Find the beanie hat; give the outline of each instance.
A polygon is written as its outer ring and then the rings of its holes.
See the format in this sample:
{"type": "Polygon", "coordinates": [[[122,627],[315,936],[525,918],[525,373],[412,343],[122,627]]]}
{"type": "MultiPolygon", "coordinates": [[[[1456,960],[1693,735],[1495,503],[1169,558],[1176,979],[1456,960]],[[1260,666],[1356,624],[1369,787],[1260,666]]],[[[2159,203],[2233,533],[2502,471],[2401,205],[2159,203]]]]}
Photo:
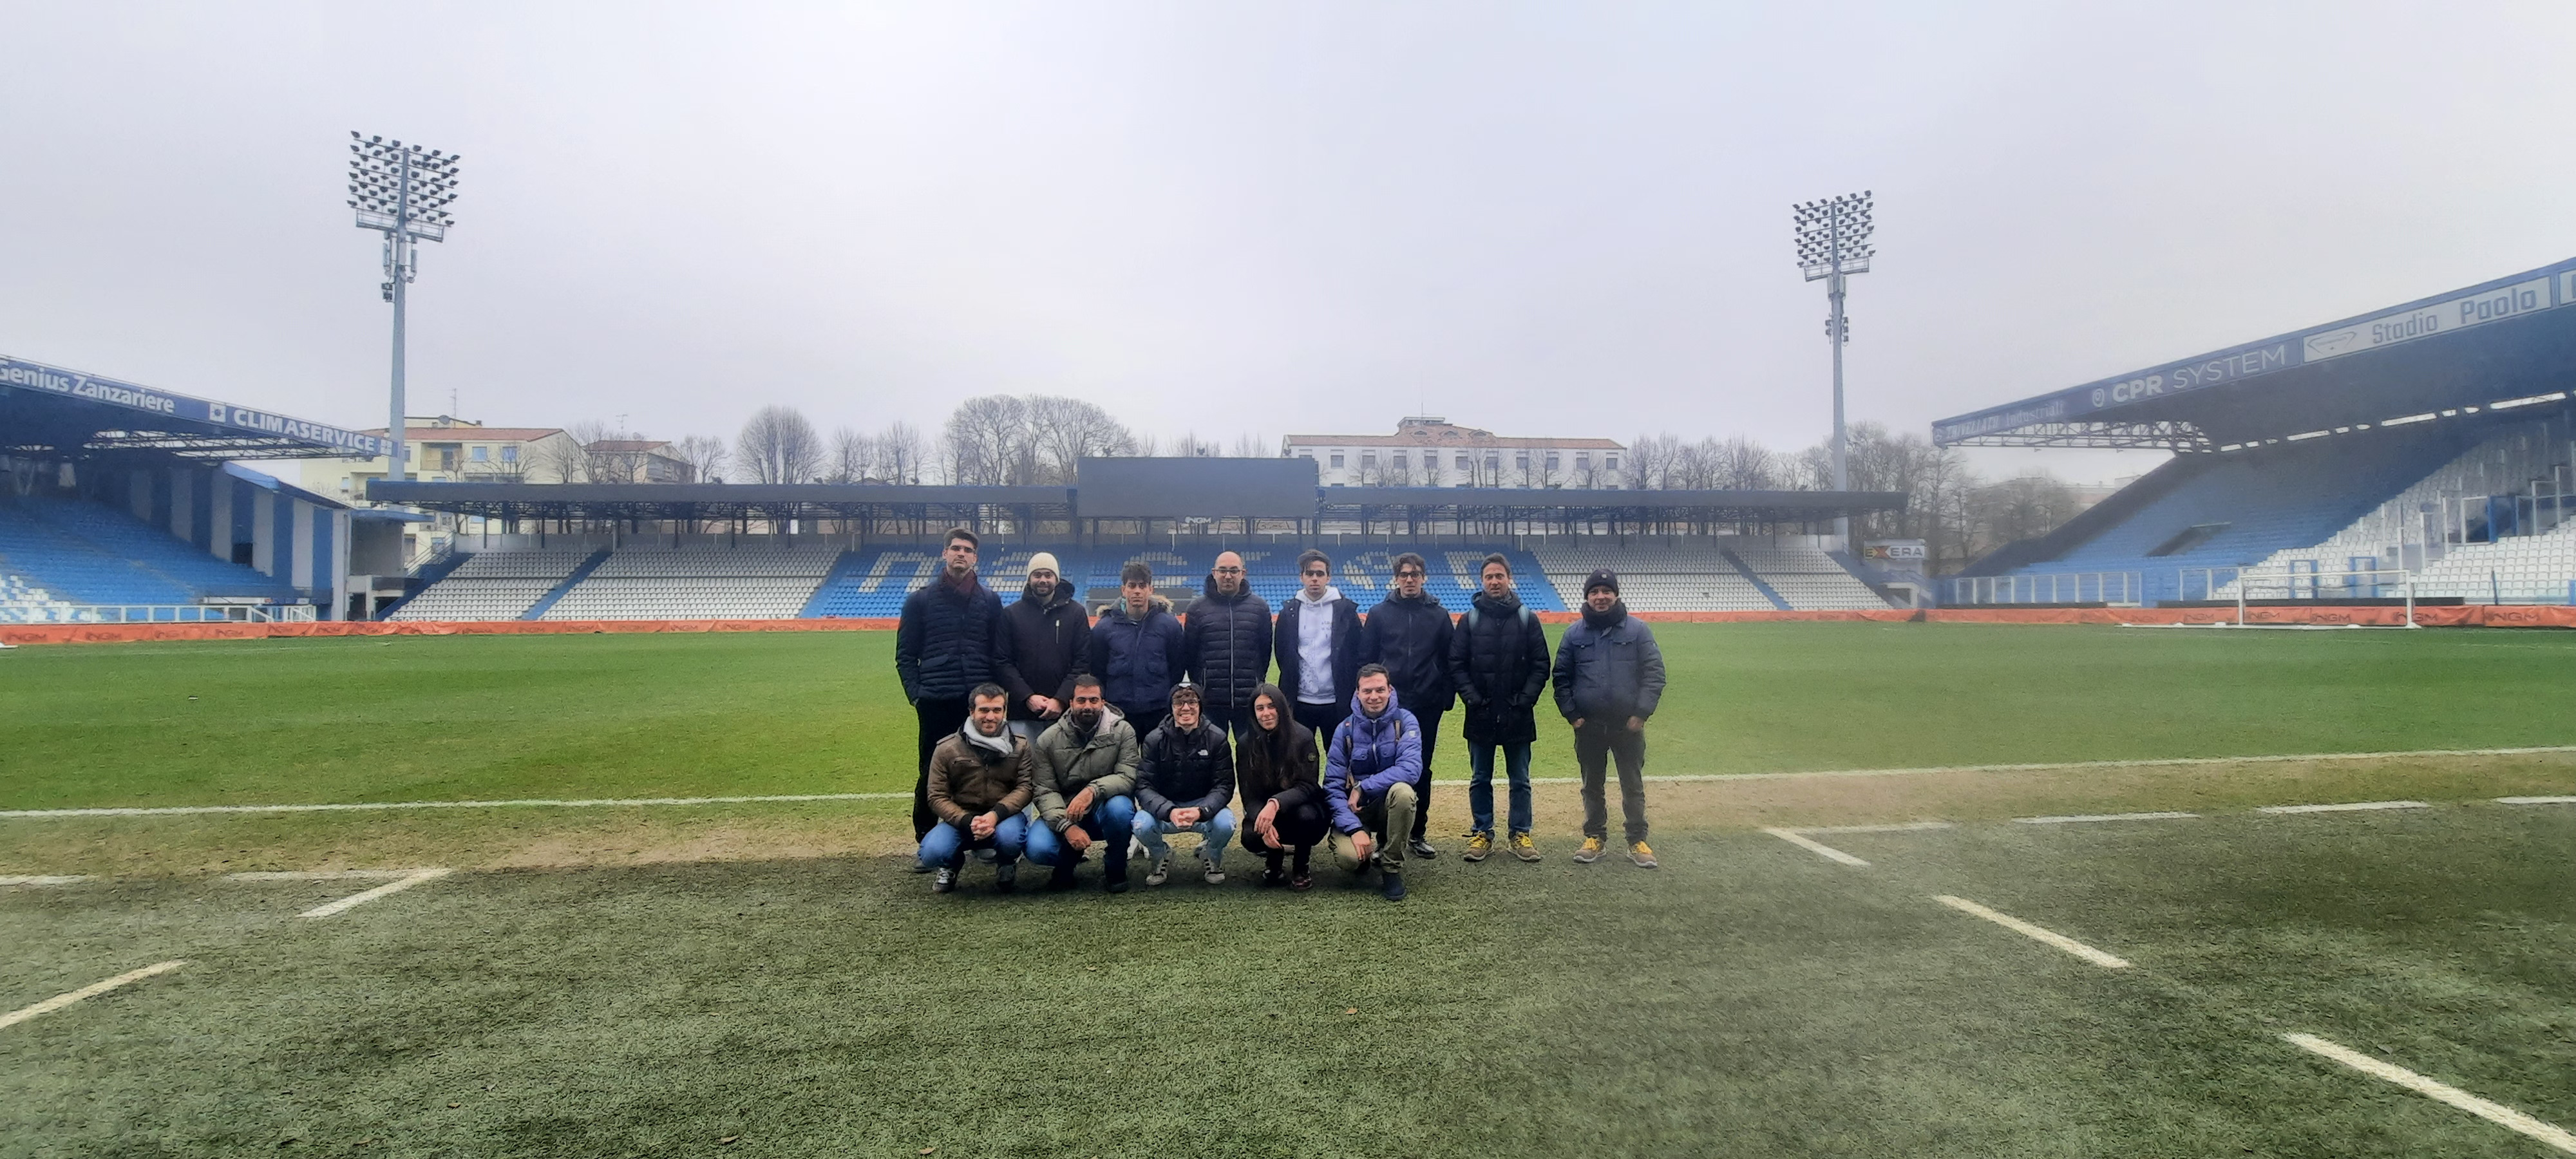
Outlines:
{"type": "Polygon", "coordinates": [[[1042,570],[1056,573],[1060,578],[1062,574],[1055,556],[1051,553],[1041,551],[1032,556],[1027,569],[1031,573],[1042,570]]]}
{"type": "Polygon", "coordinates": [[[1584,585],[1583,591],[1587,596],[1596,589],[1607,588],[1615,594],[1619,593],[1619,582],[1615,571],[1602,567],[1591,572],[1584,585]]]}

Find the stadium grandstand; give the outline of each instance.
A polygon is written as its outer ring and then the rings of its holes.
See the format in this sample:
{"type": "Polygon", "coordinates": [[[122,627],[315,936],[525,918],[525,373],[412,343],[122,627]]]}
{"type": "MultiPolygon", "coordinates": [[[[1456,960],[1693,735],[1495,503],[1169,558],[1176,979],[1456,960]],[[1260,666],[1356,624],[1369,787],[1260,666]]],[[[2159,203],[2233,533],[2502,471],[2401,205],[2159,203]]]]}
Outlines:
{"type": "Polygon", "coordinates": [[[1539,611],[1565,611],[1578,601],[1582,579],[1596,567],[1619,569],[1630,607],[1654,611],[1887,609],[1892,603],[1822,531],[1838,515],[1893,509],[1906,501],[1895,493],[1556,490],[1321,487],[1313,459],[1085,459],[1078,487],[919,487],[872,485],[370,483],[369,495],[499,532],[451,534],[418,572],[415,594],[387,612],[395,620],[521,619],[553,620],[876,618],[896,616],[906,595],[936,575],[943,529],[967,525],[986,539],[982,570],[993,585],[1011,592],[1033,553],[1046,550],[1094,607],[1114,600],[1121,568],[1134,561],[1153,567],[1161,593],[1185,611],[1221,551],[1243,554],[1254,591],[1278,606],[1297,588],[1293,561],[1310,546],[1335,560],[1337,587],[1366,603],[1384,595],[1395,554],[1415,550],[1431,562],[1430,590],[1450,607],[1465,608],[1488,553],[1510,559],[1524,599],[1539,611]]]}
{"type": "Polygon", "coordinates": [[[335,618],[365,603],[350,581],[358,569],[398,573],[399,512],[362,511],[243,466],[238,460],[317,458],[381,451],[381,441],[362,433],[0,356],[0,533],[0,623],[283,621],[335,618]]]}
{"type": "Polygon", "coordinates": [[[2046,536],[2004,546],[1938,586],[1944,604],[2118,605],[2413,601],[2576,604],[2576,399],[2570,398],[2576,331],[2576,260],[2397,306],[1944,420],[1933,428],[1941,446],[2158,448],[2174,458],[2046,536]]]}

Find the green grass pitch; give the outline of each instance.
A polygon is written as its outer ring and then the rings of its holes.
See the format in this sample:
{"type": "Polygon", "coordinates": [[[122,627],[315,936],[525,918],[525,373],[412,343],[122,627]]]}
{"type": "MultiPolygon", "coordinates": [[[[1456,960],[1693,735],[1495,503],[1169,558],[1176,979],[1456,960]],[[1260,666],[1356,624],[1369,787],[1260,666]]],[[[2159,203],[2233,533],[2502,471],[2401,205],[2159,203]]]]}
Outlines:
{"type": "MultiPolygon", "coordinates": [[[[846,857],[756,846],[642,865],[574,854],[512,870],[460,858],[544,825],[611,827],[644,810],[109,819],[0,818],[0,873],[102,872],[75,886],[0,888],[0,1014],[158,960],[185,968],[0,1030],[0,1155],[910,1155],[2542,1156],[2547,1145],[2293,1048],[2280,1035],[2312,1033],[2559,1125],[2576,1123],[2576,805],[2499,805],[2497,792],[2576,792],[2576,759],[2373,762],[2291,783],[2227,765],[2125,781],[2121,770],[1657,785],[1661,870],[1570,863],[1568,795],[1542,794],[1546,862],[1422,865],[1401,906],[1325,874],[1309,896],[1194,880],[1127,895],[995,896],[981,867],[943,898],[899,868],[900,802],[649,811],[656,826],[784,824],[863,835],[846,857]],[[1732,820],[1741,794],[1817,793],[1802,808],[1963,817],[1952,829],[1818,835],[1870,865],[1842,866],[1732,820]],[[372,882],[226,882],[208,870],[237,851],[236,869],[455,863],[468,870],[321,920],[294,916],[372,882]],[[2110,971],[1931,901],[1962,896],[2129,959],[2110,971]],[[2169,806],[2187,788],[2203,818],[2058,827],[2012,824],[2014,813],[2169,806]],[[2277,816],[2245,809],[2291,789],[2323,799],[2417,795],[2426,810],[2277,816]]],[[[885,635],[478,637],[22,649],[0,656],[0,808],[885,791],[908,788],[911,716],[894,694],[885,635]]],[[[1915,625],[1661,626],[1675,686],[1653,729],[1653,772],[1737,772],[2576,744],[2576,635],[2492,632],[2217,632],[1915,625]]],[[[1552,733],[1538,771],[1570,771],[1552,733]]]]}

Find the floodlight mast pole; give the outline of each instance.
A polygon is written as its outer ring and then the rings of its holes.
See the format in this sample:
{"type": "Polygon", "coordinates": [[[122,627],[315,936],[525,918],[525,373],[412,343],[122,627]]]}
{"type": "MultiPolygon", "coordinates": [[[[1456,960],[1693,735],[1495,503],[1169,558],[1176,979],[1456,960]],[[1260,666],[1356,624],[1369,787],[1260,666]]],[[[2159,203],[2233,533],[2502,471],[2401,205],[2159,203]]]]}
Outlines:
{"type": "MultiPolygon", "coordinates": [[[[1793,206],[1799,262],[1807,281],[1826,280],[1830,312],[1825,326],[1832,349],[1832,431],[1830,453],[1835,491],[1849,491],[1844,378],[1844,347],[1848,340],[1848,322],[1845,310],[1847,274],[1866,273],[1875,250],[1870,247],[1872,192],[1863,192],[1793,206]]],[[[1845,550],[1851,549],[1849,515],[1837,515],[1834,532],[1845,550]]]]}
{"type": "MultiPolygon", "coordinates": [[[[387,236],[384,266],[387,277],[386,290],[393,306],[391,360],[388,479],[398,482],[407,478],[405,373],[406,369],[405,334],[407,286],[412,277],[403,260],[410,207],[410,157],[405,149],[399,166],[394,228],[387,236]]],[[[1837,427],[1839,433],[1839,354],[1837,358],[1837,427]]]]}
{"type": "Polygon", "coordinates": [[[380,289],[393,310],[388,437],[388,480],[406,479],[406,343],[407,285],[416,277],[418,240],[441,241],[451,220],[444,207],[453,200],[458,157],[378,137],[364,137],[353,131],[349,193],[358,228],[375,230],[385,235],[383,266],[387,279],[380,289]]]}

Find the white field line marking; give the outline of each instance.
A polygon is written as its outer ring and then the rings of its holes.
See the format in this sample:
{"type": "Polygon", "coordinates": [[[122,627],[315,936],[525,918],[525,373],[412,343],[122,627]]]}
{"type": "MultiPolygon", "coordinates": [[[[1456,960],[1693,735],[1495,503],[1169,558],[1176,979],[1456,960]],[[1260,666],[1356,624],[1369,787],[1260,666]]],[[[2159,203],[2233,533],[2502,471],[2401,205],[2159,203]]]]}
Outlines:
{"type": "Polygon", "coordinates": [[[2369,802],[2267,806],[2258,808],[2255,812],[2267,814],[2300,814],[2333,812],[2420,809],[2432,808],[2429,804],[2417,801],[2373,801],[2369,802]]]}
{"type": "Polygon", "coordinates": [[[0,1029],[62,1008],[135,982],[180,968],[187,963],[183,960],[172,960],[158,963],[122,974],[34,1004],[0,1016],[0,1029]]]}
{"type": "Polygon", "coordinates": [[[1883,833],[1940,830],[1954,828],[1955,822],[1932,820],[1903,823],[1832,826],[1811,826],[1787,827],[1792,833],[1809,834],[1883,833]]]}
{"type": "Polygon", "coordinates": [[[291,881],[372,880],[401,878],[419,871],[408,869],[351,869],[336,871],[273,871],[239,872],[224,875],[224,880],[242,882],[291,881]]]}
{"type": "Polygon", "coordinates": [[[2470,1094],[2427,1077],[2317,1037],[2301,1033],[2285,1033],[2281,1037],[2296,1046],[2363,1073],[2406,1088],[2535,1139],[2565,1152],[2576,1153],[2576,1134],[2497,1103],[2470,1094]]]}
{"type": "Polygon", "coordinates": [[[2187,812],[2165,811],[2093,815],[2038,816],[2014,818],[2015,823],[2028,824],[2061,824],[2148,820],[2197,819],[2198,814],[2187,812]]]}
{"type": "Polygon", "coordinates": [[[2509,796],[2495,799],[2500,803],[2519,805],[2563,804],[2576,804],[2576,796],[2509,796]]]}
{"type": "MultiPolygon", "coordinates": [[[[2103,768],[2191,767],[2238,764],[2325,762],[2471,756],[2502,756],[2576,753],[2576,745],[2496,748],[2292,754],[1866,769],[1783,771],[1717,774],[1656,774],[1643,778],[1656,784],[1811,778],[1905,776],[1930,774],[2065,771],[2103,768]]],[[[244,814],[463,808],[697,806],[714,804],[867,801],[909,799],[907,792],[852,793],[605,799],[527,799],[202,806],[120,807],[0,810],[0,819],[217,814],[244,814]]],[[[1576,784],[1578,777],[1533,777],[1533,783],[1576,784]]]]}
{"type": "Polygon", "coordinates": [[[2109,969],[2127,968],[2131,963],[2123,959],[2049,930],[1996,911],[1972,901],[1948,895],[1936,895],[1934,900],[1953,909],[1990,921],[2094,964],[2109,969]]]}
{"type": "Polygon", "coordinates": [[[1815,841],[1794,830],[1767,826],[1762,831],[1831,860],[1847,865],[1858,867],[1868,867],[1870,863],[1853,855],[1815,841]]]}
{"type": "Polygon", "coordinates": [[[332,916],[354,907],[428,881],[449,875],[453,871],[444,867],[420,870],[402,878],[306,911],[297,916],[304,918],[323,918],[332,916]]]}
{"type": "Polygon", "coordinates": [[[44,886],[72,884],[91,880],[90,875],[0,875],[0,886],[20,886],[27,885],[44,886]]]}

